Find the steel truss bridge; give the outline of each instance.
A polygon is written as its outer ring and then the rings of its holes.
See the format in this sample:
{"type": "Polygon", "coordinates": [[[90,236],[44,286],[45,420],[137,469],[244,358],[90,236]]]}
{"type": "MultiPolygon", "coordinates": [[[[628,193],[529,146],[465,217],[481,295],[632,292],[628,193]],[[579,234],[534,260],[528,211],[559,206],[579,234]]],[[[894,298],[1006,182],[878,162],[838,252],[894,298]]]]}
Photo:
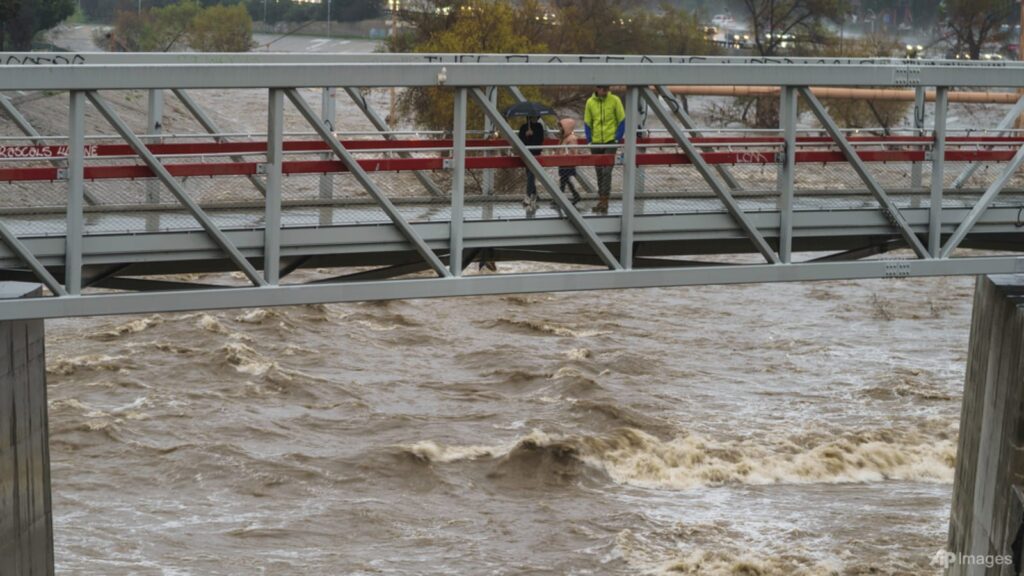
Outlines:
{"type": "Polygon", "coordinates": [[[8,120],[0,142],[0,280],[41,281],[50,291],[45,298],[0,302],[0,320],[391,299],[552,291],[837,279],[1024,273],[1024,134],[1010,128],[1024,109],[1024,97],[996,125],[947,130],[948,99],[951,87],[1011,91],[1024,88],[1024,66],[1013,63],[839,59],[824,60],[630,56],[374,54],[31,54],[0,54],[0,111],[8,120]],[[536,158],[521,144],[496,103],[503,90],[522,100],[521,87],[595,86],[615,85],[627,108],[627,136],[617,155],[596,156],[554,145],[536,158]],[[669,85],[780,86],[779,128],[759,131],[699,128],[669,85]],[[842,131],[810,86],[910,87],[917,93],[913,127],[879,133],[842,131]],[[453,100],[454,123],[446,133],[392,131],[373,105],[374,95],[389,88],[433,88],[433,97],[453,100]],[[265,134],[233,134],[222,130],[195,91],[215,91],[220,102],[257,94],[265,134]],[[35,93],[66,101],[66,133],[41,135],[18,108],[35,93]],[[558,272],[463,275],[469,266],[510,260],[547,262],[558,272]],[[608,215],[588,213],[594,199],[593,165],[614,167],[614,195],[608,215]],[[365,118],[367,132],[337,131],[335,104],[343,91],[365,118]],[[162,133],[165,101],[174,101],[194,119],[195,131],[162,133]],[[123,118],[112,91],[146,99],[147,126],[123,118]],[[559,167],[577,167],[585,201],[574,206],[558,187],[559,167]],[[536,176],[542,202],[536,207],[521,204],[526,169],[536,176]],[[336,276],[300,283],[291,273],[306,268],[339,270],[336,276]],[[933,122],[925,122],[926,92],[934,92],[933,122]],[[286,114],[297,115],[304,127],[285,132],[286,114]],[[210,284],[201,274],[225,272],[222,283],[210,284]],[[106,128],[89,132],[86,115],[106,128]]]}

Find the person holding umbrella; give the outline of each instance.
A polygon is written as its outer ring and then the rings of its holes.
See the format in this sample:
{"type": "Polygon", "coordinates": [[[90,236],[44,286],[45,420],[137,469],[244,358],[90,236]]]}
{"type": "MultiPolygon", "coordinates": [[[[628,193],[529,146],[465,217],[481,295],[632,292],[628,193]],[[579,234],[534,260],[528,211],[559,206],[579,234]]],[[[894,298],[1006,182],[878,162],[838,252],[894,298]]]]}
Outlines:
{"type": "MultiPolygon", "coordinates": [[[[622,142],[625,134],[625,111],[620,98],[611,93],[609,86],[597,86],[594,94],[586,102],[584,117],[586,135],[591,147],[591,153],[598,155],[614,155],[616,151],[616,144],[622,142]]],[[[600,165],[595,167],[598,183],[598,201],[593,209],[594,213],[607,214],[612,181],[613,165],[600,165]]]]}
{"type": "MultiPolygon", "coordinates": [[[[534,156],[540,156],[543,151],[541,147],[545,140],[545,126],[539,121],[542,116],[556,115],[555,111],[544,105],[534,102],[527,101],[516,104],[507,109],[505,114],[507,118],[518,117],[526,117],[526,122],[519,128],[518,135],[519,139],[525,144],[534,156]]],[[[523,204],[529,208],[536,208],[537,201],[536,178],[527,166],[526,173],[527,189],[523,204]]]]}
{"type": "MultiPolygon", "coordinates": [[[[528,116],[526,121],[519,129],[518,135],[520,140],[528,147],[531,153],[535,156],[541,155],[543,151],[540,147],[543,146],[545,138],[545,129],[543,125],[536,116],[528,116]]],[[[536,177],[530,169],[526,166],[526,197],[523,202],[525,206],[531,207],[535,207],[537,202],[536,177]]]]}

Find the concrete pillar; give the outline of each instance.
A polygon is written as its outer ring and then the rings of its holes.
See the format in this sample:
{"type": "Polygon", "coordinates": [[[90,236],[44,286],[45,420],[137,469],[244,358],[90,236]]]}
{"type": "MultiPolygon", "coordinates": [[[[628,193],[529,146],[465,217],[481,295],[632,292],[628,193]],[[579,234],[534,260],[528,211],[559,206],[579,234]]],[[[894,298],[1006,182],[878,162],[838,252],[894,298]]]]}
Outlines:
{"type": "Polygon", "coordinates": [[[948,550],[951,559],[948,572],[951,576],[1018,575],[1014,567],[995,563],[989,566],[963,558],[1011,556],[1021,532],[1020,486],[1024,486],[1024,275],[978,277],[976,286],[951,516],[948,550]]]}
{"type": "MultiPolygon", "coordinates": [[[[41,576],[54,574],[54,566],[45,367],[44,330],[42,320],[0,322],[0,574],[7,576],[41,576]]],[[[0,299],[36,297],[41,294],[41,287],[35,284],[9,282],[0,284],[0,299]]]]}

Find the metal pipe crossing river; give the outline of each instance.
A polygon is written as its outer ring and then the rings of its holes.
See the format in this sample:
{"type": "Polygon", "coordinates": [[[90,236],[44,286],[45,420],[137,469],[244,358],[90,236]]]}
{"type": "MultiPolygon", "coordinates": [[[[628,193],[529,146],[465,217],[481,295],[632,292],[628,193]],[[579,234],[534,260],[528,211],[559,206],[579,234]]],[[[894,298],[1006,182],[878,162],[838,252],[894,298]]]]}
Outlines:
{"type": "MultiPolygon", "coordinates": [[[[42,136],[17,109],[18,97],[6,99],[2,110],[18,133],[0,134],[0,279],[45,283],[48,297],[0,303],[0,320],[426,297],[730,283],[1024,273],[1024,181],[1019,176],[1024,138],[1005,121],[964,131],[945,126],[951,86],[1004,92],[1024,87],[1024,67],[1017,64],[903,60],[717,58],[662,56],[496,55],[409,54],[399,55],[0,54],[0,93],[66,92],[66,133],[42,136]],[[613,156],[563,148],[551,137],[537,157],[521,144],[496,103],[497,90],[522,98],[518,87],[586,86],[619,85],[633,125],[613,156]],[[842,130],[810,86],[912,88],[920,95],[914,117],[924,119],[924,106],[934,106],[934,124],[879,134],[842,130]],[[699,128],[667,86],[769,86],[780,89],[780,126],[764,131],[699,128]],[[391,87],[431,90],[431,98],[451,98],[455,121],[445,135],[390,132],[371,104],[370,90],[391,87]],[[238,113],[205,109],[189,90],[264,91],[267,130],[251,138],[229,135],[212,118],[238,113]],[[581,191],[591,191],[593,167],[612,167],[615,192],[608,213],[590,213],[591,192],[577,205],[562,192],[558,169],[575,169],[581,191]],[[465,270],[511,260],[564,264],[558,272],[472,275],[465,270]],[[167,103],[178,102],[203,131],[171,137],[158,134],[167,103]],[[336,130],[334,98],[348,96],[376,135],[336,130]],[[118,106],[117,91],[148,91],[147,128],[140,131],[118,106]],[[166,277],[174,274],[240,272],[246,286],[229,278],[215,284],[166,277]],[[296,269],[337,269],[332,277],[292,284],[296,269]],[[543,202],[521,203],[527,170],[536,178],[543,202]],[[95,109],[105,128],[87,130],[88,109],[95,109]],[[801,122],[799,103],[817,123],[810,130],[801,122]],[[483,116],[489,132],[472,131],[483,116]]],[[[1017,116],[1024,105],[1019,102],[1005,116],[1017,116]]]]}

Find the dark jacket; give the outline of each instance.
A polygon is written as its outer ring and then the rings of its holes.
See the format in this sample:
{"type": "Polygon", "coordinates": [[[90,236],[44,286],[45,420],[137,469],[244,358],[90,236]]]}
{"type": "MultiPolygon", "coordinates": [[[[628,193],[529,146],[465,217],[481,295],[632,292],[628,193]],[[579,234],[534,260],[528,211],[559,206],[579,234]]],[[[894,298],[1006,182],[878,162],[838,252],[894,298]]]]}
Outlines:
{"type": "Polygon", "coordinates": [[[544,145],[545,133],[544,125],[538,121],[524,123],[520,128],[518,134],[520,140],[529,147],[533,155],[538,156],[542,154],[542,150],[536,147],[544,145]]]}

